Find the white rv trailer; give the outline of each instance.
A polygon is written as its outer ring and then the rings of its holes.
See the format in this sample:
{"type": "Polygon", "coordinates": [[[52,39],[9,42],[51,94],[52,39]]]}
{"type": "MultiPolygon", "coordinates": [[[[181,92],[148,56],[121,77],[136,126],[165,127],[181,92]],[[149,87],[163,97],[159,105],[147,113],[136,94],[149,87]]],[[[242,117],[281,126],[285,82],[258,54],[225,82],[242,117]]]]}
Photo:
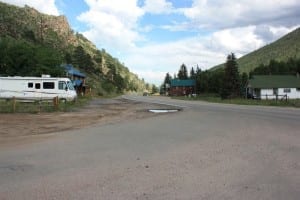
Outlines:
{"type": "Polygon", "coordinates": [[[0,77],[0,98],[9,99],[14,97],[18,99],[29,100],[38,100],[51,99],[57,97],[62,100],[71,101],[76,100],[77,94],[70,79],[66,78],[51,78],[50,76],[34,77],[14,77],[0,77]]]}

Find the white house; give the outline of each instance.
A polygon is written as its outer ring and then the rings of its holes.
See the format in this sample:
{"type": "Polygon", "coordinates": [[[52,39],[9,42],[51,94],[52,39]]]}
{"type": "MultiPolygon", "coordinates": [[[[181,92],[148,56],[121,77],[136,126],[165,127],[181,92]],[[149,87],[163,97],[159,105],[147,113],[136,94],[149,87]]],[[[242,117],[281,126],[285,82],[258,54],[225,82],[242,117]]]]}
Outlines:
{"type": "Polygon", "coordinates": [[[256,75],[249,79],[247,90],[247,94],[255,98],[266,99],[285,99],[283,98],[292,99],[300,99],[300,80],[299,76],[287,75],[256,75]]]}

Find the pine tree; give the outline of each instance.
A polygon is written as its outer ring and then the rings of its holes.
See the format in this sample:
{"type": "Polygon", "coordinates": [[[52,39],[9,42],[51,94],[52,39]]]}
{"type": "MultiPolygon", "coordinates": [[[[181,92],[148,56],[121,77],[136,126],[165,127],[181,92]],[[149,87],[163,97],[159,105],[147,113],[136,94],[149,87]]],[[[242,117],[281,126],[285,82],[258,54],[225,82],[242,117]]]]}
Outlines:
{"type": "Polygon", "coordinates": [[[165,77],[164,82],[161,88],[163,89],[161,90],[165,93],[169,91],[170,86],[172,77],[171,77],[169,73],[167,73],[165,77]]]}
{"type": "Polygon", "coordinates": [[[86,55],[84,50],[82,46],[78,46],[74,51],[73,56],[73,64],[77,67],[82,67],[86,64],[84,62],[85,58],[85,54],[86,55]]]}
{"type": "Polygon", "coordinates": [[[87,53],[85,51],[83,47],[82,46],[78,46],[74,51],[73,56],[73,64],[77,67],[83,69],[87,72],[92,72],[93,70],[93,64],[91,56],[87,53]]]}
{"type": "Polygon", "coordinates": [[[197,75],[201,73],[201,67],[200,69],[197,63],[196,72],[197,75]]]}
{"type": "Polygon", "coordinates": [[[193,67],[192,66],[190,73],[190,77],[191,79],[195,79],[196,78],[196,74],[193,67]]]}
{"type": "Polygon", "coordinates": [[[186,64],[182,64],[179,70],[178,74],[178,78],[181,79],[188,79],[188,75],[187,68],[185,65],[186,64]]]}
{"type": "Polygon", "coordinates": [[[246,90],[248,82],[248,77],[247,73],[244,72],[243,74],[242,72],[240,84],[241,86],[241,96],[245,96],[244,97],[248,94],[246,94],[246,90]]]}
{"type": "Polygon", "coordinates": [[[223,86],[221,90],[221,98],[224,99],[228,98],[232,98],[236,97],[240,95],[240,81],[238,69],[238,66],[235,55],[232,52],[231,54],[227,56],[227,61],[225,65],[225,71],[223,81],[223,86]]]}

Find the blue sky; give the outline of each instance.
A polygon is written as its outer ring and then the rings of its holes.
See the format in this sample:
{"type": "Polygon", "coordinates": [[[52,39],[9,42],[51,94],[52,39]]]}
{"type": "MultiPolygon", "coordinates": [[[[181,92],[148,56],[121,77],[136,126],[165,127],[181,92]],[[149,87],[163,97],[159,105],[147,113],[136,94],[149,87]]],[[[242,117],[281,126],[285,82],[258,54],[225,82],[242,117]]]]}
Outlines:
{"type": "Polygon", "coordinates": [[[186,64],[188,68],[198,66],[204,70],[224,62],[228,54],[232,52],[240,57],[277,39],[298,27],[300,23],[300,0],[266,0],[262,1],[250,0],[133,0],[0,0],[1,1],[20,6],[28,5],[46,14],[67,16],[72,29],[83,34],[100,49],[104,49],[123,63],[133,72],[150,83],[161,84],[167,72],[172,75],[177,72],[182,63],[186,64]]]}

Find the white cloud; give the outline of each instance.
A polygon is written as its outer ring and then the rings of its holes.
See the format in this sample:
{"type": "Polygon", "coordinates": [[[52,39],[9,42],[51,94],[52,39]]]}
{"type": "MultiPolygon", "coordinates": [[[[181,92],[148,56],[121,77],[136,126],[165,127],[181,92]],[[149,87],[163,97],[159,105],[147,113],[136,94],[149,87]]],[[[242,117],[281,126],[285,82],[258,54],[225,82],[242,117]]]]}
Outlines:
{"type": "MultiPolygon", "coordinates": [[[[165,75],[168,71],[172,75],[177,72],[181,64],[185,63],[189,68],[199,65],[203,70],[224,62],[228,54],[232,52],[239,57],[259,48],[281,37],[299,26],[300,16],[299,12],[300,8],[299,0],[261,0],[193,0],[192,6],[188,8],[175,8],[170,0],[144,0],[143,6],[141,0],[84,0],[89,9],[76,18],[85,24],[88,28],[83,34],[100,48],[104,48],[113,55],[117,55],[131,70],[147,81],[159,84],[163,81],[165,75]],[[151,33],[157,34],[156,29],[170,33],[176,32],[177,36],[188,31],[189,37],[182,38],[178,37],[174,41],[164,42],[148,41],[143,37],[151,38],[151,33]],[[164,24],[155,25],[152,21],[148,21],[146,13],[152,14],[163,17],[164,24]]],[[[22,6],[26,4],[33,7],[42,12],[50,14],[58,14],[58,10],[55,5],[55,0],[2,0],[11,4],[22,6]]],[[[56,0],[60,2],[64,0],[56,0]]]]}
{"type": "MultiPolygon", "coordinates": [[[[276,40],[292,31],[299,27],[298,25],[288,28],[283,26],[278,26],[276,27],[270,26],[270,31],[273,35],[273,41],[276,40]]],[[[266,41],[269,42],[271,41],[266,41]]]]}
{"type": "Polygon", "coordinates": [[[21,6],[27,5],[34,8],[43,13],[53,15],[59,15],[59,12],[55,4],[55,0],[1,0],[2,2],[6,2],[6,3],[15,5],[19,6],[23,7],[21,6]]]}
{"type": "Polygon", "coordinates": [[[195,66],[198,64],[203,70],[221,63],[225,61],[227,54],[232,52],[238,55],[242,55],[263,45],[263,41],[258,38],[254,33],[255,27],[245,27],[247,28],[228,29],[215,32],[207,36],[201,36],[201,35],[189,38],[161,44],[149,44],[146,46],[132,49],[128,54],[125,63],[135,67],[144,66],[144,69],[148,69],[163,70],[165,72],[172,72],[177,71],[182,63],[184,63],[189,67],[195,66]]]}
{"type": "Polygon", "coordinates": [[[133,69],[132,72],[139,75],[140,78],[143,77],[147,78],[144,80],[149,83],[155,84],[155,85],[159,86],[162,82],[163,81],[166,74],[164,71],[155,70],[149,69],[144,70],[138,69],[133,69]]]}
{"type": "Polygon", "coordinates": [[[242,54],[249,52],[260,47],[264,44],[263,40],[259,38],[254,34],[255,28],[255,26],[247,26],[249,27],[237,28],[220,30],[212,34],[211,38],[212,42],[212,44],[210,48],[215,50],[216,51],[220,51],[229,53],[232,52],[242,54]]]}
{"type": "MultiPolygon", "coordinates": [[[[194,37],[179,40],[172,42],[157,44],[149,44],[143,47],[136,47],[131,49],[126,56],[124,60],[127,66],[136,73],[145,78],[146,81],[153,82],[158,85],[163,81],[166,73],[169,72],[172,76],[177,73],[181,64],[185,63],[188,68],[199,66],[203,70],[225,62],[227,55],[233,52],[238,58],[265,45],[266,41],[258,35],[256,34],[257,26],[248,26],[246,27],[220,30],[206,36],[199,35],[194,37]]],[[[272,39],[277,39],[282,36],[293,30],[292,28],[290,29],[282,27],[278,27],[266,26],[272,35],[272,39]]]]}
{"type": "Polygon", "coordinates": [[[180,66],[183,63],[187,65],[189,69],[198,65],[203,69],[207,69],[207,67],[212,66],[216,64],[224,62],[226,54],[220,53],[221,52],[212,51],[203,45],[202,44],[209,41],[205,38],[206,39],[195,37],[194,38],[184,39],[174,42],[159,44],[150,44],[146,46],[138,48],[133,49],[129,52],[125,59],[126,65],[130,66],[132,70],[140,75],[148,75],[144,76],[145,80],[150,82],[153,81],[157,84],[160,84],[163,80],[166,73],[168,72],[173,76],[173,73],[177,73],[180,66]]]}
{"type": "Polygon", "coordinates": [[[231,1],[217,0],[213,1],[201,0],[194,0],[192,8],[187,8],[181,9],[182,13],[191,20],[190,23],[196,28],[227,28],[239,26],[241,27],[245,26],[262,24],[277,25],[281,24],[283,25],[290,26],[294,25],[290,23],[299,23],[300,15],[299,16],[300,5],[298,0],[264,0],[263,2],[259,0],[249,0],[231,1]]]}
{"type": "Polygon", "coordinates": [[[143,8],[145,11],[146,12],[156,14],[167,13],[171,13],[173,9],[173,6],[171,2],[167,2],[166,0],[145,0],[145,6],[144,4],[143,8]]]}
{"type": "Polygon", "coordinates": [[[137,6],[137,0],[129,0],[125,1],[113,0],[105,1],[107,0],[85,0],[85,1],[89,7],[88,11],[81,14],[77,19],[87,24],[90,29],[82,33],[94,42],[103,46],[109,46],[112,48],[120,49],[125,49],[129,47],[133,47],[136,41],[143,39],[136,30],[137,28],[137,22],[140,17],[144,14],[143,10],[137,6]]]}

